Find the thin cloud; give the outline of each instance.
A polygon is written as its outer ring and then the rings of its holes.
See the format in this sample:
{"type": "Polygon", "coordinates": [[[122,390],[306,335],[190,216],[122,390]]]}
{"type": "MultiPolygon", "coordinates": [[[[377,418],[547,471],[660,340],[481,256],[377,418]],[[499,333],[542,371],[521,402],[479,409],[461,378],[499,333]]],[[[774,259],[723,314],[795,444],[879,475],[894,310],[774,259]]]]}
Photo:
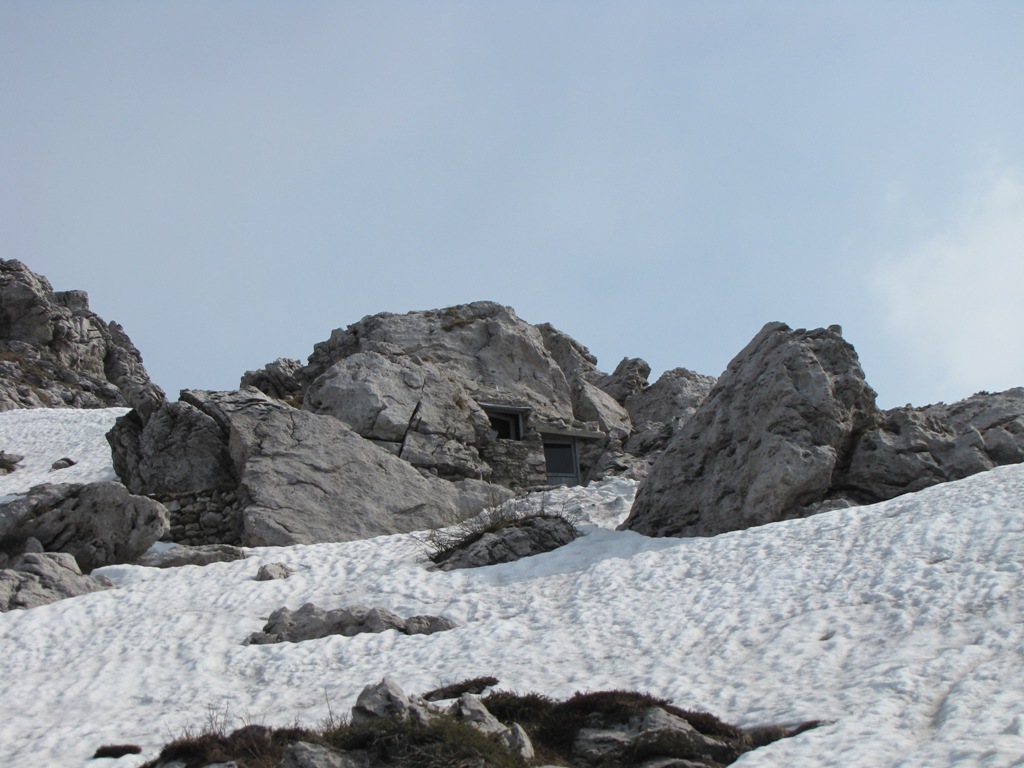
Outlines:
{"type": "Polygon", "coordinates": [[[983,183],[964,201],[959,215],[945,228],[901,254],[889,258],[876,269],[873,286],[886,305],[890,330],[906,339],[924,361],[944,375],[943,387],[968,394],[981,389],[997,390],[1024,385],[1024,355],[1020,354],[1024,322],[1024,304],[1019,293],[1024,282],[1024,184],[1013,168],[988,173],[983,183]]]}

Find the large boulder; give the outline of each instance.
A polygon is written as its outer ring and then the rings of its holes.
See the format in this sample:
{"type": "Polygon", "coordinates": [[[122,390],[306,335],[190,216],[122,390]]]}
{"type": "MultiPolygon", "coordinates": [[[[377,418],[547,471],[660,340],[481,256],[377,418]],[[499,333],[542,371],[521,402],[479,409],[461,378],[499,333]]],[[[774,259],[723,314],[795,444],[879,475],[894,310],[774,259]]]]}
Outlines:
{"type": "Polygon", "coordinates": [[[0,260],[0,410],[28,407],[67,407],[86,408],[128,406],[147,414],[165,400],[163,392],[151,382],[143,366],[141,356],[119,324],[105,322],[89,309],[87,293],[80,291],[55,292],[46,278],[36,274],[17,260],[0,260]]]}
{"type": "Polygon", "coordinates": [[[38,553],[30,552],[22,555],[13,562],[10,568],[0,569],[0,612],[37,607],[71,597],[75,597],[110,588],[112,584],[108,580],[82,574],[74,557],[66,553],[38,553]]]}
{"type": "Polygon", "coordinates": [[[836,329],[794,330],[779,322],[766,325],[729,366],[692,417],[673,438],[639,490],[633,508],[623,527],[650,535],[705,536],[804,515],[810,506],[824,499],[831,488],[833,471],[848,460],[853,438],[876,422],[875,392],[868,386],[854,350],[836,329]]]}
{"type": "Polygon", "coordinates": [[[163,505],[149,498],[130,494],[124,486],[115,481],[87,484],[46,484],[33,487],[25,497],[0,506],[0,557],[20,555],[29,540],[39,541],[46,552],[63,552],[72,555],[83,572],[87,573],[98,567],[135,561],[169,530],[168,514],[163,505]]]}
{"type": "Polygon", "coordinates": [[[238,501],[242,546],[273,546],[349,540],[424,529],[460,519],[485,505],[485,489],[466,481],[454,484],[422,473],[392,453],[359,435],[338,418],[297,409],[252,388],[229,392],[183,391],[180,403],[167,404],[144,422],[128,414],[108,435],[119,474],[143,493],[210,492],[233,486],[238,501]]]}
{"type": "Polygon", "coordinates": [[[118,419],[106,436],[112,448],[113,466],[119,478],[134,493],[157,495],[180,494],[234,488],[238,483],[238,476],[228,450],[228,425],[222,421],[218,422],[195,398],[190,390],[184,390],[178,402],[163,404],[144,418],[134,409],[118,419]]]}
{"type": "Polygon", "coordinates": [[[249,388],[236,393],[193,393],[207,411],[229,425],[229,450],[246,504],[243,509],[243,546],[272,546],[351,540],[432,527],[464,517],[456,485],[422,473],[386,450],[359,436],[338,419],[292,408],[249,388]]]}
{"type": "MultiPolygon", "coordinates": [[[[877,502],[1024,459],[1024,387],[996,394],[980,393],[958,403],[878,411],[853,347],[842,339],[839,328],[794,331],[779,322],[767,325],[732,362],[690,419],[682,423],[640,488],[630,514],[622,527],[652,535],[705,536],[810,514],[839,506],[877,502]]],[[[665,412],[686,415],[683,398],[665,412]]],[[[634,420],[643,423],[645,409],[633,407],[634,420]]],[[[686,372],[677,380],[702,386],[686,372]]]]}

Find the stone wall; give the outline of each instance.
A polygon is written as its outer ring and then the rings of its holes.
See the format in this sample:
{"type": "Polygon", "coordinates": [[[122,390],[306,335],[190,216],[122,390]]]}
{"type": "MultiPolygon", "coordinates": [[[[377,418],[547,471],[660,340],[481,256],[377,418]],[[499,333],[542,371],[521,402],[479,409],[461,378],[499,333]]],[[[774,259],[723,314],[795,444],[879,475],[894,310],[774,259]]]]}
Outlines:
{"type": "Polygon", "coordinates": [[[240,545],[242,537],[241,500],[236,490],[212,490],[189,494],[168,494],[155,497],[164,504],[169,513],[171,526],[165,540],[193,546],[214,543],[240,545]]]}

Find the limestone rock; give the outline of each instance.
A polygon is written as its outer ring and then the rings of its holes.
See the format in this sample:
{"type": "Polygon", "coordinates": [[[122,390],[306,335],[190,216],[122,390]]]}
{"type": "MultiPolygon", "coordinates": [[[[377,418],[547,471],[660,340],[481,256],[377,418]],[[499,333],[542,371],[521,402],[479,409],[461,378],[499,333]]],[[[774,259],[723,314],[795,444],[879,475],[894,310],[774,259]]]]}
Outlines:
{"type": "Polygon", "coordinates": [[[449,570],[478,567],[515,561],[527,557],[551,551],[573,541],[578,534],[571,522],[561,517],[538,517],[525,518],[494,532],[486,532],[480,538],[464,547],[456,550],[438,563],[440,570],[449,570]]]}
{"type": "MultiPolygon", "coordinates": [[[[710,535],[850,505],[876,502],[1009,463],[1024,461],[1024,387],[997,394],[980,393],[959,403],[878,411],[853,348],[842,339],[837,326],[813,331],[792,331],[781,323],[768,324],[734,360],[704,400],[699,392],[708,380],[685,372],[672,372],[677,394],[668,405],[663,398],[645,400],[656,387],[626,399],[635,424],[656,424],[668,414],[686,414],[688,393],[695,395],[691,403],[700,402],[693,417],[660,434],[675,434],[639,490],[632,510],[623,527],[652,535],[710,535]]],[[[640,452],[657,442],[641,431],[630,437],[631,450],[640,452]]]]}
{"type": "Polygon", "coordinates": [[[286,750],[280,768],[366,768],[367,762],[365,758],[361,759],[346,752],[315,744],[300,741],[290,745],[286,750]]]}
{"type": "Polygon", "coordinates": [[[417,616],[404,619],[385,609],[358,605],[329,610],[319,608],[311,603],[306,603],[295,611],[282,607],[272,613],[262,631],[251,635],[247,644],[269,644],[283,642],[299,642],[336,635],[350,637],[364,633],[377,633],[393,629],[404,634],[430,634],[455,628],[455,623],[441,617],[417,616]]]}
{"type": "Polygon", "coordinates": [[[26,609],[48,604],[65,598],[83,595],[110,588],[110,582],[82,574],[74,557],[68,553],[51,552],[47,553],[26,553],[14,561],[11,568],[0,570],[0,612],[18,609],[26,609]]]}
{"type": "Polygon", "coordinates": [[[731,363],[691,419],[676,434],[639,490],[631,512],[622,527],[650,535],[705,536],[803,515],[829,493],[834,469],[848,460],[851,438],[873,424],[877,416],[874,391],[867,385],[854,349],[835,330],[793,330],[779,322],[766,326],[731,363]]]}
{"type": "Polygon", "coordinates": [[[601,377],[595,383],[618,402],[625,405],[629,397],[642,393],[647,389],[651,369],[649,364],[640,358],[623,358],[612,373],[601,377]]]}
{"type": "Polygon", "coordinates": [[[24,460],[25,456],[17,454],[11,454],[4,451],[0,450],[0,475],[6,475],[16,470],[19,463],[24,460]]]}
{"type": "Polygon", "coordinates": [[[291,574],[291,570],[284,564],[275,562],[261,565],[254,579],[258,581],[280,580],[288,578],[291,574]]]}
{"type": "Polygon", "coordinates": [[[301,404],[305,382],[302,373],[304,367],[300,361],[286,358],[280,358],[255,371],[247,371],[241,378],[239,388],[254,387],[271,397],[285,401],[297,406],[301,404]]]}
{"type": "Polygon", "coordinates": [[[230,424],[230,452],[240,477],[240,487],[248,502],[243,511],[243,543],[247,546],[273,546],[351,540],[433,527],[460,516],[458,490],[451,483],[421,474],[407,463],[361,437],[337,419],[291,408],[250,389],[234,394],[205,395],[205,407],[230,424]]]}
{"type": "Polygon", "coordinates": [[[363,437],[390,447],[393,452],[413,465],[451,478],[486,477],[491,469],[482,462],[475,446],[485,439],[491,429],[488,417],[461,383],[434,365],[409,356],[399,355],[390,358],[378,352],[359,352],[337,362],[313,382],[306,394],[304,408],[318,414],[328,414],[342,421],[363,437]]]}
{"type": "Polygon", "coordinates": [[[237,472],[228,450],[228,424],[216,420],[187,389],[178,402],[163,404],[144,419],[135,410],[118,418],[106,438],[111,445],[114,468],[121,481],[134,493],[151,495],[189,493],[214,489],[234,488],[238,482],[237,472]]]}
{"type": "MultiPolygon", "coordinates": [[[[625,400],[625,406],[638,434],[655,430],[664,431],[664,426],[669,425],[668,435],[672,435],[681,428],[694,414],[707,397],[716,381],[715,377],[705,376],[684,368],[677,368],[665,372],[653,385],[628,395],[625,400]]],[[[626,450],[631,450],[634,445],[639,449],[638,441],[631,437],[626,450]]]]}
{"type": "Polygon", "coordinates": [[[398,684],[391,677],[384,677],[378,684],[365,687],[357,697],[357,701],[352,710],[352,722],[357,723],[372,719],[391,717],[402,718],[408,716],[410,708],[410,699],[398,684]]]}
{"type": "Polygon", "coordinates": [[[952,405],[938,404],[920,408],[906,407],[883,412],[874,427],[858,435],[849,462],[837,471],[830,496],[844,498],[854,503],[872,503],[919,490],[938,483],[960,479],[997,466],[1024,461],[1024,388],[1017,388],[1001,393],[980,393],[952,405]]]}
{"type": "Polygon", "coordinates": [[[168,514],[162,504],[146,497],[131,495],[123,485],[114,481],[89,484],[47,484],[36,486],[23,498],[0,506],[0,549],[11,553],[30,537],[38,540],[48,552],[65,552],[73,555],[82,571],[89,572],[98,567],[119,563],[133,562],[169,530],[168,514]]]}
{"type": "Polygon", "coordinates": [[[143,366],[141,356],[121,327],[115,323],[106,323],[90,310],[86,293],[82,291],[55,292],[46,278],[31,272],[21,261],[0,259],[0,410],[29,407],[71,407],[86,408],[129,406],[147,413],[164,400],[163,392],[151,382],[143,366]]]}
{"type": "Polygon", "coordinates": [[[359,436],[337,418],[296,409],[253,388],[232,392],[183,391],[180,402],[162,406],[145,421],[129,412],[107,436],[113,450],[115,469],[134,491],[150,494],[197,492],[228,488],[236,491],[241,510],[242,546],[273,546],[349,540],[434,527],[479,510],[465,507],[482,502],[480,489],[427,476],[385,449],[359,436]]]}
{"type": "Polygon", "coordinates": [[[520,405],[532,407],[539,418],[572,421],[571,396],[565,375],[547,350],[540,330],[518,318],[511,309],[491,302],[477,302],[455,307],[399,315],[387,313],[367,317],[345,329],[335,330],[327,341],[317,344],[309,359],[308,374],[314,379],[340,360],[361,351],[374,351],[381,342],[390,345],[391,349],[437,366],[470,389],[470,394],[479,402],[501,402],[513,397],[520,405]]]}
{"type": "Polygon", "coordinates": [[[223,544],[193,546],[179,545],[157,552],[152,551],[147,552],[136,561],[136,565],[159,568],[170,568],[188,565],[203,566],[218,562],[231,562],[246,558],[244,550],[235,546],[223,544]]]}

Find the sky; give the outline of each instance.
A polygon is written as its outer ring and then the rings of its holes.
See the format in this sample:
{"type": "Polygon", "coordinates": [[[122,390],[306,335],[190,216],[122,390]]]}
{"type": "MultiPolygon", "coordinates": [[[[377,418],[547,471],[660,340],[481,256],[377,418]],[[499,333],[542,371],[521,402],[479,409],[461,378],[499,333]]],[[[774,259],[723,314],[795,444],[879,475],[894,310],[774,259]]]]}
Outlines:
{"type": "MultiPolygon", "coordinates": [[[[118,588],[0,615],[1,740],[5,768],[96,768],[139,765],[175,737],[219,724],[228,729],[252,724],[312,726],[348,713],[361,690],[388,675],[408,693],[420,693],[467,678],[494,675],[502,689],[566,699],[577,691],[640,690],[745,727],[825,719],[826,725],[743,755],[735,768],[1024,766],[1024,579],[1024,466],[1014,464],[871,506],[851,508],[707,538],[652,538],[614,528],[627,514],[636,484],[621,478],[529,496],[522,503],[579,516],[582,535],[564,548],[511,563],[447,572],[432,570],[419,543],[407,534],[344,543],[248,549],[244,561],[163,569],[118,564],[100,569],[118,588]],[[282,605],[294,610],[308,601],[325,610],[360,604],[385,608],[403,616],[440,614],[459,626],[428,636],[405,636],[393,631],[268,645],[243,644],[282,605]],[[89,760],[97,746],[139,744],[144,753],[116,760],[89,760]],[[261,563],[283,562],[293,573],[283,581],[255,581],[261,563]]],[[[113,477],[105,433],[120,410],[25,409],[0,413],[0,442],[26,457],[22,468],[0,479],[0,494],[19,493],[52,476],[48,465],[74,447],[80,483],[113,477]]]]}
{"type": "Polygon", "coordinates": [[[54,2],[0,1],[0,258],[21,260],[60,290],[86,289],[95,313],[125,326],[154,380],[173,396],[180,388],[233,389],[243,373],[283,356],[305,360],[315,343],[368,314],[430,309],[484,299],[509,305],[528,323],[550,322],[587,346],[608,372],[624,357],[644,357],[654,374],[679,366],[716,376],[767,321],[796,327],[842,325],[884,407],[942,401],[1024,385],[1020,335],[1024,327],[1024,161],[1024,4],[1015,1],[865,2],[431,2],[54,2]]]}

